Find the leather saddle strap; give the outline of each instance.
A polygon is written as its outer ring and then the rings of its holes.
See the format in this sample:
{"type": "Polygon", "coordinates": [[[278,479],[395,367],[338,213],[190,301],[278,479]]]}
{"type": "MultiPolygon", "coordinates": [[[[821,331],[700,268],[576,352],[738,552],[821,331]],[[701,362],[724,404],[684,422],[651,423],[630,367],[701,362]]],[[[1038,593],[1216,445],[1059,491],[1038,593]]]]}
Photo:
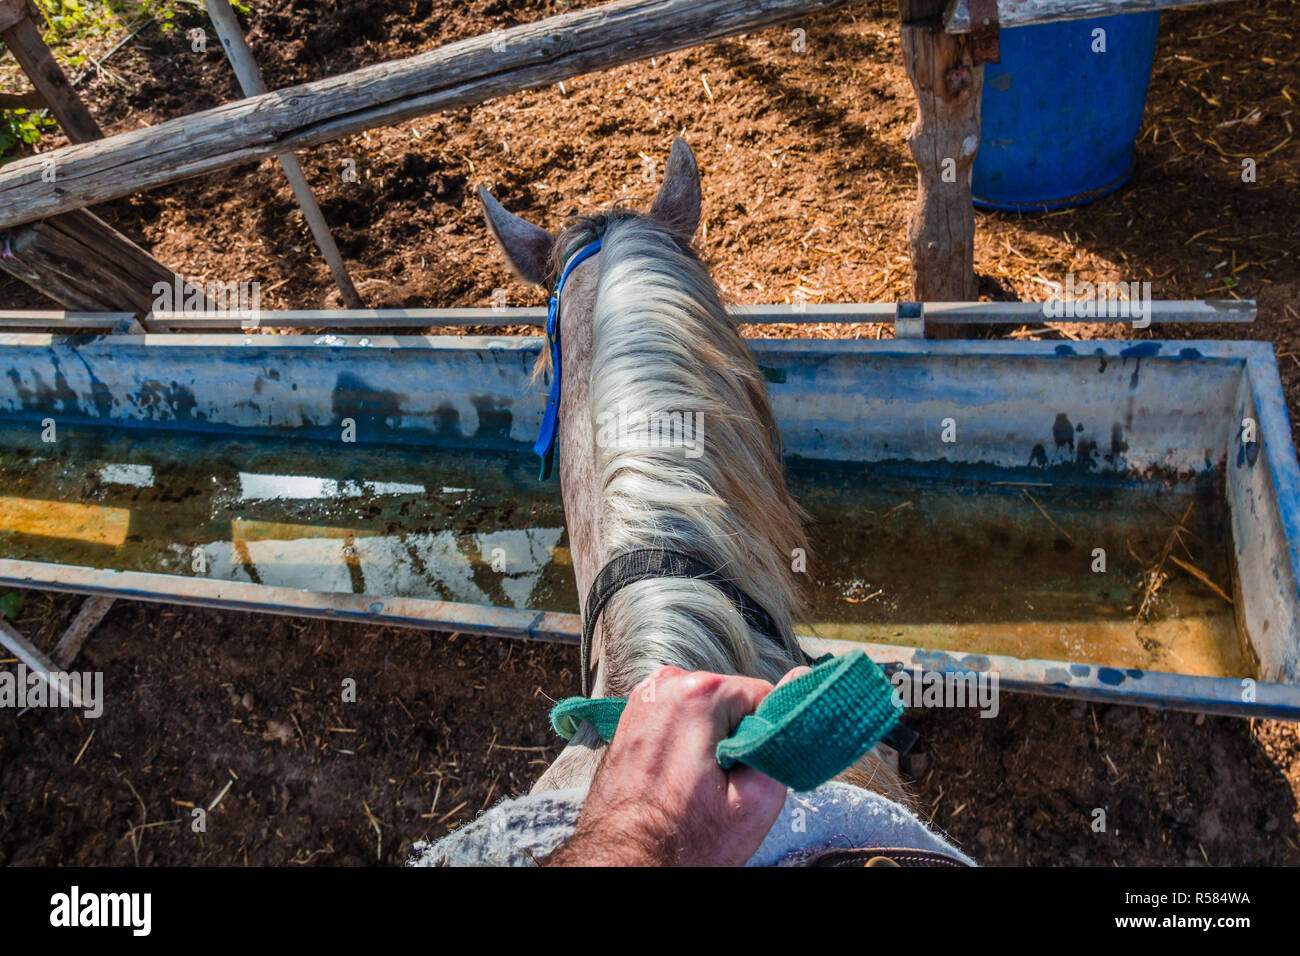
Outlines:
{"type": "Polygon", "coordinates": [[[870,848],[828,850],[808,858],[804,865],[811,867],[862,867],[877,866],[963,868],[970,865],[957,858],[937,851],[908,848],[870,848]]]}

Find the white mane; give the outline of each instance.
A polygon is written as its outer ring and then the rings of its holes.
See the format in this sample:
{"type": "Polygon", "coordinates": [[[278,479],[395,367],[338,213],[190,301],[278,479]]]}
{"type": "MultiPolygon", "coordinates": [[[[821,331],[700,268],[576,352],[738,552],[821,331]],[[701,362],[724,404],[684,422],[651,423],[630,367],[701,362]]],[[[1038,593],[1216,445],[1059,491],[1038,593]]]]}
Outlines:
{"type": "Polygon", "coordinates": [[[669,230],[648,218],[615,214],[607,225],[594,307],[590,396],[601,506],[601,552],[605,559],[638,547],[661,547],[687,552],[730,578],[769,613],[781,631],[784,647],[751,631],[729,599],[712,585],[665,577],[626,586],[604,611],[602,656],[609,693],[623,695],[660,665],[748,675],[776,681],[798,661],[791,622],[801,611],[793,564],[795,549],[807,549],[800,512],[785,489],[779,439],[761,372],[725,310],[706,268],[669,230]]]}

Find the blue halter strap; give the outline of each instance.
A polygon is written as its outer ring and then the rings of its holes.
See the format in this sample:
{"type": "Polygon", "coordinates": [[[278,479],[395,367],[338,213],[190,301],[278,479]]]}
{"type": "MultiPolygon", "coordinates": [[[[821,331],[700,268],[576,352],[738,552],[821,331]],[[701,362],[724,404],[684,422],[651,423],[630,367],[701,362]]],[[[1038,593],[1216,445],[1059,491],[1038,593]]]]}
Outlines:
{"type": "Polygon", "coordinates": [[[561,345],[559,321],[560,303],[563,288],[569,276],[578,265],[601,250],[602,238],[597,238],[569,257],[563,268],[552,295],[549,300],[546,334],[552,361],[552,375],[548,397],[540,432],[534,446],[534,451],[541,459],[539,480],[548,480],[553,469],[556,434],[558,430],[558,415],[561,391],[561,345]]]}

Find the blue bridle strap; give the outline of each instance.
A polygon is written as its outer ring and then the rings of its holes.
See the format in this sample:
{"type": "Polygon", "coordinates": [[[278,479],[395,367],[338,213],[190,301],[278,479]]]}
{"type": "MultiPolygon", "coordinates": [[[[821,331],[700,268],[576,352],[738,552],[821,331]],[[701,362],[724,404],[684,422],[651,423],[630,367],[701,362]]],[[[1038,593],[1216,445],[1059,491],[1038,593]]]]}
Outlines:
{"type": "Polygon", "coordinates": [[[534,446],[534,451],[541,459],[539,480],[548,480],[553,469],[556,436],[558,429],[558,416],[561,392],[561,346],[559,321],[560,303],[563,288],[569,276],[578,265],[601,250],[602,238],[597,238],[582,248],[568,259],[564,266],[548,304],[546,334],[552,361],[552,375],[548,397],[540,432],[534,446]]]}

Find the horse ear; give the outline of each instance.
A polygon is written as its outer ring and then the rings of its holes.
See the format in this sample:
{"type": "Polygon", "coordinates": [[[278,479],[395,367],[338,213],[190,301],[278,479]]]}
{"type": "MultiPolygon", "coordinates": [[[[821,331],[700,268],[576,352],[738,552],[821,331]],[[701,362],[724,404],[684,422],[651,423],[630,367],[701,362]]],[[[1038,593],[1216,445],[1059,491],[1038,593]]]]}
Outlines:
{"type": "Polygon", "coordinates": [[[485,220],[494,238],[504,253],[508,263],[518,276],[526,281],[545,286],[549,275],[549,260],[555,237],[546,231],[509,212],[484,188],[479,187],[478,196],[483,207],[485,220]]]}
{"type": "Polygon", "coordinates": [[[665,171],[664,181],[652,205],[650,216],[688,240],[692,238],[699,223],[701,204],[701,192],[698,168],[692,151],[684,139],[678,136],[674,141],[665,171]]]}

